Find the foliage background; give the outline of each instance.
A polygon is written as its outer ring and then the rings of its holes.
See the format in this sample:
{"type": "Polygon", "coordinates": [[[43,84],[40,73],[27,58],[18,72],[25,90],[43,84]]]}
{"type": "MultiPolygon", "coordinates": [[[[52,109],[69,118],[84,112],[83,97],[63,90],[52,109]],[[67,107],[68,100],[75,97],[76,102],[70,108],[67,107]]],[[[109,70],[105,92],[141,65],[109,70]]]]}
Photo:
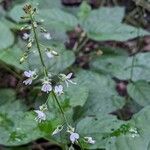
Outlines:
{"type": "MultiPolygon", "coordinates": [[[[45,58],[50,71],[57,73],[64,72],[74,72],[75,80],[78,84],[67,89],[61,99],[61,103],[70,121],[77,128],[77,132],[83,136],[90,135],[97,141],[94,145],[83,145],[88,149],[123,150],[150,150],[150,129],[149,125],[150,121],[150,98],[150,87],[149,83],[150,79],[150,57],[149,34],[149,7],[150,5],[148,1],[104,1],[93,0],[81,3],[81,1],[39,0],[34,1],[30,0],[27,1],[23,0],[5,0],[0,2],[0,66],[1,70],[0,75],[0,141],[1,149],[7,150],[60,149],[63,144],[69,143],[64,134],[51,137],[52,132],[61,121],[60,116],[55,108],[51,98],[41,92],[38,82],[31,87],[26,87],[22,84],[23,78],[22,74],[24,70],[30,69],[39,68],[39,72],[41,67],[37,53],[32,53],[25,64],[20,64],[19,60],[25,50],[24,46],[26,42],[22,39],[23,33],[28,32],[19,30],[24,23],[20,18],[23,14],[22,8],[25,3],[29,1],[35,5],[39,2],[39,9],[38,20],[44,19],[44,24],[51,34],[53,39],[49,42],[45,41],[42,37],[38,37],[48,46],[53,46],[61,54],[57,58],[51,61],[45,58]],[[39,125],[34,121],[35,115],[32,110],[35,109],[47,99],[48,97],[49,107],[48,120],[44,123],[39,125]],[[133,137],[134,133],[129,130],[132,129],[136,130],[138,134],[133,137]]],[[[33,46],[33,52],[37,49],[33,46]]]]}

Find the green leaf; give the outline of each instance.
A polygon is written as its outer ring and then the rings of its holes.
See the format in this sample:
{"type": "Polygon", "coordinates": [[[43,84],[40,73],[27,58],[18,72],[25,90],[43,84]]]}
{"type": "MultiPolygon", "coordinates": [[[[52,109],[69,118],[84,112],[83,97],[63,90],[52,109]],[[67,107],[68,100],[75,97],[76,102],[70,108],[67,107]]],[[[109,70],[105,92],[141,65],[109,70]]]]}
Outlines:
{"type": "Polygon", "coordinates": [[[150,73],[149,71],[150,67],[149,65],[150,61],[149,56],[150,58],[150,53],[140,53],[134,56],[130,57],[129,57],[126,55],[113,52],[111,53],[105,54],[101,56],[96,58],[91,62],[91,66],[93,70],[104,73],[110,74],[110,75],[122,80],[127,80],[131,78],[131,74],[132,76],[132,80],[134,81],[141,80],[145,80],[150,81],[150,73]],[[134,62],[133,67],[132,64],[133,60],[134,62]]]}
{"type": "Polygon", "coordinates": [[[131,97],[132,99],[136,101],[136,102],[142,106],[146,106],[150,104],[150,85],[145,81],[138,81],[136,82],[130,83],[127,87],[128,93],[131,97]]]}
{"type": "Polygon", "coordinates": [[[113,80],[108,76],[88,71],[81,71],[77,74],[78,84],[79,84],[83,85],[89,88],[89,95],[87,101],[82,109],[77,111],[78,115],[90,115],[105,114],[109,113],[116,110],[116,109],[121,108],[124,104],[124,99],[119,96],[118,95],[115,89],[115,84],[113,80]]]}
{"type": "Polygon", "coordinates": [[[38,1],[39,5],[39,9],[43,9],[44,7],[44,9],[55,8],[61,8],[62,7],[61,2],[60,0],[53,0],[55,1],[48,0],[44,0],[44,4],[43,1],[39,0],[38,0],[39,2],[38,1]]]}
{"type": "Polygon", "coordinates": [[[27,69],[28,68],[28,64],[22,64],[18,63],[21,61],[19,61],[23,54],[22,50],[16,46],[13,47],[8,49],[2,50],[1,51],[0,56],[0,60],[6,63],[7,64],[23,70],[27,69]]]}
{"type": "Polygon", "coordinates": [[[78,18],[82,21],[84,21],[89,15],[91,11],[91,8],[89,4],[85,1],[84,0],[80,6],[80,9],[78,13],[78,18]]]}
{"type": "Polygon", "coordinates": [[[17,5],[16,5],[10,10],[9,15],[14,21],[18,22],[22,22],[23,20],[20,18],[25,15],[25,11],[24,13],[23,8],[24,4],[19,4],[17,5]]]}
{"type": "MultiPolygon", "coordinates": [[[[46,53],[43,52],[43,57],[45,61],[47,67],[49,71],[55,73],[59,73],[63,71],[68,67],[74,63],[75,59],[74,53],[68,50],[68,51],[62,46],[59,46],[55,47],[55,48],[59,55],[52,59],[49,59],[46,54],[46,53]]],[[[39,69],[39,72],[42,73],[43,73],[42,67],[38,53],[39,52],[35,52],[35,53],[30,54],[29,58],[28,62],[29,60],[29,67],[34,70],[35,68],[39,69]]],[[[36,49],[35,49],[36,51],[38,50],[36,49]]]]}
{"type": "MultiPolygon", "coordinates": [[[[91,13],[83,25],[83,28],[87,31],[89,38],[99,41],[112,40],[123,41],[134,38],[138,36],[138,29],[134,27],[124,24],[121,23],[123,18],[124,12],[124,8],[119,7],[107,8],[104,7],[97,10],[92,11],[91,13]]],[[[148,32],[141,29],[140,31],[140,35],[149,35],[149,33],[148,32]]]]}
{"type": "Polygon", "coordinates": [[[44,19],[46,21],[43,23],[46,27],[51,26],[51,28],[57,29],[61,29],[70,30],[77,26],[78,22],[75,16],[72,15],[59,9],[54,8],[52,9],[42,9],[40,10],[38,18],[40,19],[44,19]]]}
{"type": "Polygon", "coordinates": [[[14,37],[12,33],[9,28],[8,28],[6,24],[3,24],[1,21],[0,23],[0,50],[4,49],[10,46],[14,43],[14,37]]]}
{"type": "Polygon", "coordinates": [[[69,102],[69,105],[73,107],[78,106],[83,106],[85,103],[88,97],[89,90],[88,89],[86,86],[80,85],[77,83],[77,85],[71,85],[67,88],[65,88],[65,93],[63,97],[67,100],[68,98],[69,102]]]}
{"type": "Polygon", "coordinates": [[[52,119],[53,119],[51,115],[51,118],[48,117],[48,119],[45,123],[39,124],[35,121],[35,117],[37,117],[32,113],[34,112],[28,112],[26,111],[26,107],[19,101],[21,100],[15,100],[17,101],[9,102],[1,106],[0,107],[0,133],[1,131],[0,139],[0,143],[1,145],[10,146],[14,146],[26,144],[32,141],[37,139],[51,134],[54,128],[55,126],[56,128],[56,118],[53,122],[52,119]]]}
{"type": "Polygon", "coordinates": [[[150,150],[146,148],[148,148],[149,139],[149,136],[144,136],[146,137],[141,136],[133,138],[134,137],[128,136],[120,136],[122,137],[118,137],[115,141],[114,144],[111,144],[107,146],[106,150],[150,150]]]}
{"type": "Polygon", "coordinates": [[[14,90],[10,89],[1,89],[0,92],[0,96],[1,94],[0,99],[0,105],[1,105],[8,102],[8,101],[12,101],[15,100],[15,94],[16,94],[14,90]]]}
{"type": "Polygon", "coordinates": [[[90,144],[85,145],[86,148],[91,149],[101,148],[104,149],[109,142],[110,141],[112,140],[104,138],[107,135],[113,132],[113,131],[118,129],[122,123],[124,122],[119,120],[114,116],[108,115],[96,114],[99,116],[93,117],[87,117],[81,120],[77,125],[77,133],[78,133],[83,137],[87,137],[87,136],[91,137],[96,141],[95,144],[92,145],[90,144]]]}
{"type": "Polygon", "coordinates": [[[116,138],[109,146],[106,150],[138,150],[150,150],[150,125],[149,127],[150,119],[150,106],[146,106],[148,107],[143,108],[139,113],[135,114],[130,122],[132,124],[136,127],[138,132],[137,136],[126,135],[119,137],[116,138]]]}

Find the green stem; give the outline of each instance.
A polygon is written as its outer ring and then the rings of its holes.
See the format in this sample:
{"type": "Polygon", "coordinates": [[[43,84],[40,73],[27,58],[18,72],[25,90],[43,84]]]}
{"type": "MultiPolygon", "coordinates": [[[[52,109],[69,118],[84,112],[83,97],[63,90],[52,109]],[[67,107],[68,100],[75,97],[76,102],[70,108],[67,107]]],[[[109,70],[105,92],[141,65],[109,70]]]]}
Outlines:
{"type": "Polygon", "coordinates": [[[48,76],[48,74],[46,66],[43,59],[42,54],[40,47],[40,45],[38,39],[38,38],[35,27],[34,26],[34,20],[32,16],[32,14],[30,14],[31,21],[32,27],[34,34],[34,36],[37,47],[39,54],[42,66],[43,66],[44,70],[44,71],[45,76],[48,76]]]}
{"type": "Polygon", "coordinates": [[[81,149],[82,150],[84,150],[82,145],[80,141],[78,141],[79,145],[81,149]]]}
{"type": "MultiPolygon", "coordinates": [[[[43,59],[40,47],[40,42],[39,44],[38,38],[35,27],[34,26],[34,19],[31,13],[30,15],[32,27],[34,34],[35,41],[36,43],[40,58],[41,62],[42,65],[44,69],[44,73],[47,78],[48,76],[48,72],[45,64],[43,59]]],[[[60,104],[58,99],[57,98],[56,93],[55,95],[54,91],[52,91],[52,94],[58,106],[63,117],[65,122],[66,122],[67,126],[70,127],[64,112],[62,106],[61,108],[61,104],[60,104]]]]}
{"type": "Polygon", "coordinates": [[[54,91],[52,91],[52,94],[58,106],[63,117],[65,122],[66,122],[67,126],[70,127],[70,126],[65,115],[63,108],[61,106],[61,104],[60,104],[58,99],[57,98],[56,93],[55,95],[54,91]]]}

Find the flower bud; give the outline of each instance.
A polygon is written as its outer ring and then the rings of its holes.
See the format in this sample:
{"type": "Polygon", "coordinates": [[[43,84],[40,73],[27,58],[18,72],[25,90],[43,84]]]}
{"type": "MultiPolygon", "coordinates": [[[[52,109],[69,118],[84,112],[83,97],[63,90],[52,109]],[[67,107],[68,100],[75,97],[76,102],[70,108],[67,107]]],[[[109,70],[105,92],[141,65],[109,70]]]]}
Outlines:
{"type": "Polygon", "coordinates": [[[37,26],[37,22],[33,22],[34,27],[37,28],[38,24],[37,26]]]}
{"type": "Polygon", "coordinates": [[[51,51],[51,52],[54,56],[58,56],[58,53],[55,51],[51,51]]]}
{"type": "Polygon", "coordinates": [[[40,28],[41,32],[47,32],[47,30],[45,28],[41,27],[40,28]]]}
{"type": "Polygon", "coordinates": [[[27,48],[30,49],[32,46],[32,42],[30,42],[27,44],[27,48]]]}
{"type": "Polygon", "coordinates": [[[32,8],[31,4],[26,4],[23,8],[24,12],[27,14],[31,13],[32,9],[32,8]]]}

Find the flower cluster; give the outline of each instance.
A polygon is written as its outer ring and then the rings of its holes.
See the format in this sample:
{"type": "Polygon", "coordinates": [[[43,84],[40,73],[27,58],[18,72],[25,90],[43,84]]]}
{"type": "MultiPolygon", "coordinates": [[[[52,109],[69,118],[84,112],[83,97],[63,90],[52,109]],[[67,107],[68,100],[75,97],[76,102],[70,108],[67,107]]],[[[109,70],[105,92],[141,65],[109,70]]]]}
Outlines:
{"type": "Polygon", "coordinates": [[[37,122],[41,123],[41,122],[46,120],[46,116],[45,111],[47,110],[47,106],[48,105],[44,104],[40,106],[39,109],[40,110],[34,110],[36,114],[37,112],[37,117],[35,119],[37,122]]]}
{"type": "MultiPolygon", "coordinates": [[[[72,84],[77,84],[71,80],[72,74],[73,73],[69,73],[68,75],[63,74],[59,74],[58,76],[60,80],[60,83],[57,83],[54,87],[54,89],[52,85],[52,81],[51,77],[48,76],[43,78],[42,81],[41,91],[48,93],[52,91],[53,89],[55,93],[55,94],[59,96],[64,93],[63,90],[63,84],[62,86],[61,82],[65,82],[68,88],[70,82],[72,84]]],[[[22,82],[26,85],[31,85],[31,83],[32,83],[34,79],[36,79],[38,75],[37,75],[36,71],[34,71],[28,70],[30,71],[26,71],[25,70],[24,75],[27,79],[26,79],[22,82]]]]}
{"type": "MultiPolygon", "coordinates": [[[[47,40],[51,40],[52,38],[50,33],[44,28],[43,28],[39,22],[35,20],[34,16],[36,13],[37,9],[32,7],[30,4],[26,4],[23,9],[25,13],[25,16],[21,17],[21,18],[26,20],[27,19],[30,24],[26,25],[21,28],[21,30],[27,31],[29,32],[24,32],[22,39],[26,41],[27,43],[26,45],[27,49],[24,53],[20,60],[20,63],[23,63],[28,57],[32,50],[31,49],[34,43],[37,47],[37,52],[38,52],[42,67],[44,76],[40,79],[41,83],[41,91],[47,93],[47,94],[52,93],[55,100],[61,112],[67,127],[66,133],[68,134],[69,132],[69,138],[72,144],[76,143],[77,145],[80,139],[83,139],[85,143],[94,144],[95,142],[96,141],[91,138],[93,137],[85,137],[81,138],[79,134],[75,132],[75,128],[71,127],[68,123],[67,119],[59,101],[57,97],[64,93],[64,82],[66,85],[66,87],[69,87],[69,84],[76,84],[76,82],[72,81],[72,79],[73,73],[65,74],[59,73],[61,74],[54,75],[50,74],[44,61],[43,56],[43,49],[45,53],[45,54],[50,60],[59,55],[57,51],[53,47],[49,47],[45,46],[39,42],[37,34],[37,28],[40,27],[40,31],[43,38],[47,40]],[[58,79],[54,81],[54,77],[58,79]]],[[[30,85],[34,82],[32,81],[36,79],[41,75],[39,75],[37,69],[33,70],[24,71],[24,76],[26,79],[22,82],[26,85],[30,85]]],[[[48,111],[46,102],[45,104],[41,105],[38,110],[33,110],[36,114],[36,116],[35,120],[40,123],[48,118],[47,117],[45,112],[48,111]]],[[[60,132],[64,129],[64,125],[60,125],[54,130],[55,131],[51,134],[54,135],[60,132]]]]}
{"type": "MultiPolygon", "coordinates": [[[[75,133],[75,128],[74,128],[70,126],[68,126],[67,131],[70,135],[69,134],[69,138],[72,144],[78,143],[79,138],[80,140],[80,136],[76,131],[75,133]]],[[[86,143],[91,144],[95,144],[95,139],[94,141],[92,137],[83,137],[83,139],[86,143]]],[[[54,135],[62,131],[63,130],[63,126],[61,125],[60,125],[53,131],[52,135],[54,135]]]]}

